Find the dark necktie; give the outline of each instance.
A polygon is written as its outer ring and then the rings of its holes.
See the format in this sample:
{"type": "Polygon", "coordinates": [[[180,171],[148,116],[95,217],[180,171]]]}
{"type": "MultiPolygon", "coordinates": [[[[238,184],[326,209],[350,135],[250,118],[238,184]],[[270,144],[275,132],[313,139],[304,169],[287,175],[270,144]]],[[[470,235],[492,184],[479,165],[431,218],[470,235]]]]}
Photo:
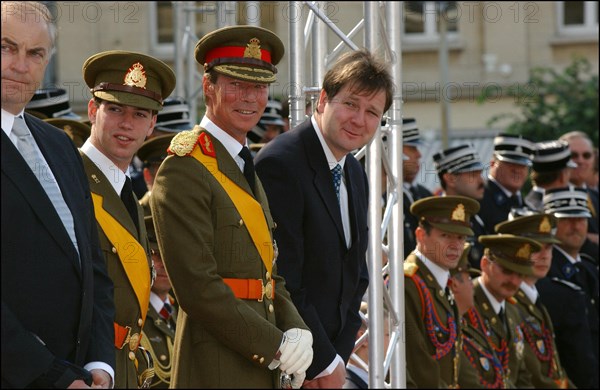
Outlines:
{"type": "Polygon", "coordinates": [[[139,233],[138,218],[137,207],[136,202],[133,195],[133,191],[131,179],[126,175],[126,180],[122,190],[120,196],[132,219],[139,233]]]}
{"type": "Polygon", "coordinates": [[[244,146],[240,152],[239,151],[239,155],[244,161],[244,169],[243,173],[250,187],[253,192],[255,191],[255,171],[252,156],[248,148],[244,146]]]}
{"type": "Polygon", "coordinates": [[[514,193],[510,198],[510,202],[511,208],[518,208],[522,207],[520,198],[517,193],[514,193]]]}
{"type": "Polygon", "coordinates": [[[502,324],[505,333],[508,333],[508,329],[506,319],[505,313],[503,308],[501,308],[498,314],[498,316],[502,324]]]}
{"type": "Polygon", "coordinates": [[[340,202],[340,190],[342,174],[342,168],[339,164],[335,164],[337,165],[332,169],[331,170],[333,177],[333,182],[338,201],[339,204],[340,202]]]}
{"type": "Polygon", "coordinates": [[[161,309],[160,313],[159,313],[164,320],[169,320],[169,319],[173,312],[173,308],[170,304],[165,302],[162,309],[161,309]]]}

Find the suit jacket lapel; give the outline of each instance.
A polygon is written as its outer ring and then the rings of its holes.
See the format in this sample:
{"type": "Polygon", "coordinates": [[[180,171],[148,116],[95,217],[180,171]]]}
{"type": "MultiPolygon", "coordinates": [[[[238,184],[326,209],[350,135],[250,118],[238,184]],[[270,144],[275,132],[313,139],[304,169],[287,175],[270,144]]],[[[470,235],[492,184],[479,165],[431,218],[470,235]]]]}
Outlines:
{"type": "Polygon", "coordinates": [[[331,173],[321,144],[312,125],[300,129],[302,138],[304,142],[308,162],[314,173],[314,178],[313,182],[316,190],[319,194],[326,208],[328,213],[335,223],[339,236],[345,243],[345,238],[341,216],[340,207],[336,196],[331,173]]]}
{"type": "Polygon", "coordinates": [[[485,293],[480,285],[479,281],[475,281],[474,287],[475,293],[475,303],[486,325],[493,335],[492,339],[495,345],[499,346],[502,339],[508,339],[503,326],[498,316],[495,312],[485,293]]]}
{"type": "MultiPolygon", "coordinates": [[[[81,152],[86,173],[87,174],[91,192],[102,196],[102,205],[103,209],[113,216],[122,226],[126,228],[133,237],[139,238],[139,234],[136,227],[129,214],[123,202],[101,170],[83,153],[81,152]]],[[[138,222],[140,218],[140,212],[143,217],[143,211],[138,206],[138,222]]],[[[142,219],[140,226],[145,225],[142,219]]]]}
{"type": "MultiPolygon", "coordinates": [[[[69,258],[73,258],[73,265],[80,269],[78,257],[72,242],[60,218],[42,186],[21,155],[4,131],[2,131],[1,160],[1,169],[6,175],[20,191],[49,233],[60,245],[69,258]]],[[[42,145],[47,139],[37,126],[27,123],[33,135],[34,133],[38,145],[42,145]]],[[[52,162],[52,158],[59,158],[52,153],[46,153],[45,156],[51,168],[57,165],[52,162]]],[[[61,185],[61,181],[59,172],[52,171],[61,185]]],[[[66,192],[65,187],[61,187],[61,192],[66,192]]],[[[69,203],[67,197],[65,197],[68,207],[69,203]]]]}

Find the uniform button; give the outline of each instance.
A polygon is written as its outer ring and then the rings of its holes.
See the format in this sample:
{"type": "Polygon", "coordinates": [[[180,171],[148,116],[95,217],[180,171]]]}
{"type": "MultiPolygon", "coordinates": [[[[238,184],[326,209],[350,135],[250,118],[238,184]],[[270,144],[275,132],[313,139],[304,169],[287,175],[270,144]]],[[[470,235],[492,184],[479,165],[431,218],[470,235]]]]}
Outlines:
{"type": "Polygon", "coordinates": [[[278,226],[276,222],[273,223],[275,230],[277,227],[278,226]]]}
{"type": "Polygon", "coordinates": [[[438,292],[440,296],[444,296],[445,294],[446,293],[442,290],[439,290],[438,292]]]}
{"type": "Polygon", "coordinates": [[[270,313],[273,313],[274,312],[274,308],[272,304],[269,304],[269,305],[268,309],[270,313]]]}
{"type": "Polygon", "coordinates": [[[135,361],[135,353],[132,351],[130,351],[128,355],[128,358],[133,361],[134,359],[135,361]]]}
{"type": "Polygon", "coordinates": [[[143,319],[141,318],[139,318],[137,323],[139,324],[137,325],[141,327],[143,324],[143,319]]]}
{"type": "Polygon", "coordinates": [[[492,318],[491,321],[492,324],[495,325],[497,321],[496,318],[492,318]]]}
{"type": "Polygon", "coordinates": [[[267,271],[266,274],[266,279],[269,280],[271,279],[271,275],[270,272],[267,271]]]}
{"type": "Polygon", "coordinates": [[[239,226],[243,226],[244,222],[243,219],[240,219],[239,222],[239,226]]]}
{"type": "Polygon", "coordinates": [[[253,357],[253,360],[257,360],[259,358],[258,355],[254,354],[256,355],[253,355],[252,359],[253,357]]]}
{"type": "Polygon", "coordinates": [[[113,253],[117,253],[117,251],[116,247],[113,246],[111,250],[112,250],[113,253]]]}
{"type": "Polygon", "coordinates": [[[264,357],[261,357],[259,360],[260,363],[262,364],[264,361],[265,360],[264,357]]]}
{"type": "Polygon", "coordinates": [[[530,311],[533,311],[533,305],[530,304],[528,307],[530,311]]]}
{"type": "Polygon", "coordinates": [[[161,361],[165,361],[167,358],[167,356],[163,354],[162,355],[161,354],[159,358],[161,361]]]}

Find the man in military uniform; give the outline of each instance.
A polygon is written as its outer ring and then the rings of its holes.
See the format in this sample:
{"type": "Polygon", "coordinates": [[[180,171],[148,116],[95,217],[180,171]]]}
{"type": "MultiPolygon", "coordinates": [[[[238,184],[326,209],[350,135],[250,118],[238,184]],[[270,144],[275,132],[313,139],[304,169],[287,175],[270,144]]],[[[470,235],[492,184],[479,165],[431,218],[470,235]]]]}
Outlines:
{"type": "Polygon", "coordinates": [[[518,291],[524,276],[532,274],[531,259],[531,253],[539,251],[542,247],[538,242],[528,238],[504,234],[506,235],[488,235],[479,237],[480,242],[484,245],[484,255],[481,261],[482,276],[475,281],[475,307],[481,315],[482,322],[469,318],[471,325],[487,335],[501,361],[504,372],[508,375],[511,386],[519,388],[532,387],[531,374],[526,370],[524,358],[524,337],[520,325],[520,318],[513,295],[518,291]]]}
{"type": "Polygon", "coordinates": [[[173,297],[169,295],[171,284],[163,264],[160,254],[153,224],[152,216],[148,215],[144,218],[154,266],[156,273],[156,277],[152,286],[150,296],[150,303],[142,334],[141,345],[152,355],[155,375],[149,387],[153,388],[168,388],[170,383],[174,342],[177,316],[175,301],[173,297]]]}
{"type": "Polygon", "coordinates": [[[87,173],[99,229],[101,247],[105,255],[109,274],[114,284],[114,299],[116,310],[114,321],[116,362],[115,388],[127,388],[147,385],[152,375],[149,357],[139,345],[141,332],[149,305],[150,289],[152,281],[151,263],[143,214],[132,189],[129,168],[132,158],[152,130],[156,121],[156,113],[162,108],[162,97],[170,94],[175,85],[175,75],[167,65],[155,58],[138,53],[122,51],[109,51],[96,54],[87,59],[83,66],[83,76],[93,95],[88,104],[88,115],[92,125],[91,135],[81,149],[85,169],[87,173]]]}
{"type": "Polygon", "coordinates": [[[553,327],[551,319],[539,296],[535,283],[547,275],[552,259],[552,249],[553,245],[561,242],[554,237],[552,232],[556,225],[556,220],[552,215],[536,213],[517,217],[496,225],[495,230],[501,234],[512,234],[533,239],[542,244],[542,249],[538,252],[532,253],[531,258],[533,264],[532,275],[525,276],[517,293],[514,297],[517,301],[517,307],[521,318],[520,325],[524,335],[525,345],[525,363],[527,370],[531,373],[533,385],[537,388],[573,388],[574,384],[570,383],[560,361],[558,351],[555,344],[553,327]]]}
{"type": "Polygon", "coordinates": [[[478,269],[470,268],[469,258],[470,244],[466,243],[463,253],[456,268],[450,270],[451,277],[449,284],[459,312],[462,336],[461,342],[462,346],[460,353],[460,367],[458,381],[460,388],[504,388],[508,387],[507,375],[503,368],[502,364],[486,334],[471,324],[483,322],[481,316],[474,305],[474,289],[472,278],[482,274],[478,269]]]}
{"type": "Polygon", "coordinates": [[[138,158],[143,162],[143,174],[148,190],[139,201],[139,202],[143,209],[145,217],[151,215],[150,204],[150,198],[155,176],[163,160],[167,157],[168,153],[167,150],[175,134],[167,134],[156,137],[154,137],[144,142],[137,153],[138,158]]]}
{"type": "MultiPolygon", "coordinates": [[[[447,149],[435,154],[433,158],[443,191],[443,195],[454,195],[465,196],[473,199],[479,201],[483,198],[484,188],[482,173],[484,167],[477,152],[473,146],[468,144],[464,144],[447,149]]],[[[479,236],[485,234],[485,228],[482,220],[476,213],[471,220],[471,226],[474,232],[474,236],[469,236],[468,241],[471,245],[471,249],[467,252],[469,256],[469,261],[474,267],[479,268],[479,264],[483,251],[483,246],[476,240],[479,236]]]]}
{"type": "Polygon", "coordinates": [[[77,148],[81,148],[85,142],[89,137],[91,133],[91,127],[87,124],[76,120],[65,118],[47,118],[49,119],[44,119],[44,121],[54,126],[63,130],[71,139],[77,148]]]}
{"type": "Polygon", "coordinates": [[[511,208],[522,208],[524,205],[521,193],[521,189],[527,179],[529,168],[532,164],[532,156],[535,148],[535,144],[523,136],[508,134],[501,134],[494,138],[494,153],[490,165],[488,178],[484,184],[485,188],[483,198],[480,202],[481,207],[479,215],[483,221],[487,234],[493,234],[495,225],[506,220],[511,208]]]}
{"type": "Polygon", "coordinates": [[[524,200],[526,206],[532,210],[539,212],[543,212],[543,196],[545,191],[550,189],[563,187],[568,185],[572,169],[577,166],[571,159],[571,155],[568,145],[565,141],[546,141],[544,142],[536,143],[531,175],[531,180],[534,186],[524,200]]]}
{"type": "Polygon", "coordinates": [[[556,238],[561,242],[553,246],[552,261],[548,275],[536,283],[542,301],[548,310],[554,326],[556,346],[568,376],[578,388],[595,388],[599,387],[598,363],[598,277],[593,264],[582,256],[579,251],[587,236],[587,223],[590,213],[587,204],[587,194],[584,188],[569,187],[547,190],[544,197],[544,209],[547,214],[554,215],[557,219],[556,238]]]}
{"type": "Polygon", "coordinates": [[[448,196],[444,197],[429,197],[416,201],[411,207],[410,212],[420,221],[416,231],[417,247],[404,262],[405,284],[405,309],[406,331],[407,367],[413,380],[418,387],[431,388],[444,388],[458,386],[460,343],[460,330],[458,310],[453,301],[447,283],[450,277],[449,270],[456,267],[463,252],[466,237],[473,234],[469,223],[471,216],[478,212],[479,206],[475,200],[460,196],[448,196]]]}
{"type": "Polygon", "coordinates": [[[284,46],[280,39],[269,30],[251,26],[234,26],[220,29],[206,35],[196,45],[195,58],[204,68],[203,91],[206,102],[206,113],[199,126],[176,135],[170,146],[171,155],[166,158],[157,172],[150,201],[161,254],[173,286],[180,312],[175,343],[171,387],[196,388],[223,387],[281,388],[281,371],[293,376],[291,385],[298,388],[303,384],[306,370],[312,361],[312,335],[292,302],[284,281],[277,273],[276,250],[272,238],[273,222],[263,187],[256,174],[247,144],[247,134],[257,123],[266,107],[269,84],[275,81],[276,65],[283,56],[284,46]]]}
{"type": "Polygon", "coordinates": [[[410,213],[410,208],[413,203],[418,200],[433,195],[426,187],[418,183],[418,174],[420,170],[420,162],[421,154],[418,148],[422,143],[415,118],[403,118],[403,132],[403,200],[404,220],[404,254],[405,258],[415,249],[416,245],[415,229],[418,227],[418,220],[410,213]]]}

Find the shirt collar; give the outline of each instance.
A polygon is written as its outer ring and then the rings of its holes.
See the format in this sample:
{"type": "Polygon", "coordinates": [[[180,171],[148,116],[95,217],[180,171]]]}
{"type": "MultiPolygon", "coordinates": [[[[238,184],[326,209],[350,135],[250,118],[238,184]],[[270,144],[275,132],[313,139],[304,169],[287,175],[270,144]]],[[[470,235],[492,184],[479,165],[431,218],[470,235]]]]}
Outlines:
{"type": "Polygon", "coordinates": [[[120,169],[107,157],[94,146],[88,138],[80,150],[97,166],[107,179],[118,195],[120,194],[124,185],[127,176],[130,176],[129,168],[124,172],[120,169]]]}
{"type": "Polygon", "coordinates": [[[557,245],[552,246],[555,248],[564,255],[567,259],[567,260],[573,264],[575,264],[581,261],[581,256],[580,258],[579,252],[576,258],[574,258],[571,256],[566,252],[559,246],[557,245]]]}
{"type": "Polygon", "coordinates": [[[170,304],[168,297],[164,300],[161,299],[157,294],[152,291],[151,290],[150,297],[150,302],[155,310],[156,310],[159,314],[162,309],[163,308],[165,303],[169,303],[170,304]]]}
{"type": "Polygon", "coordinates": [[[225,148],[233,158],[237,157],[243,146],[247,146],[247,140],[245,145],[242,145],[230,135],[219,127],[206,116],[204,116],[200,123],[200,127],[204,128],[220,142],[222,143],[225,148]]]}
{"type": "Polygon", "coordinates": [[[530,285],[524,281],[523,280],[520,287],[523,292],[532,303],[535,303],[539,295],[539,294],[535,286],[536,285],[530,285]]]}
{"type": "Polygon", "coordinates": [[[509,198],[514,194],[508,190],[497,181],[493,176],[489,175],[488,174],[488,179],[495,183],[505,195],[509,198]]]}
{"type": "Polygon", "coordinates": [[[446,288],[449,277],[449,271],[444,269],[429,259],[417,249],[415,249],[414,252],[416,256],[420,259],[427,268],[433,275],[439,285],[442,289],[446,288]]]}
{"type": "Polygon", "coordinates": [[[14,123],[15,117],[18,116],[23,116],[24,114],[24,110],[22,110],[19,114],[15,115],[3,109],[1,109],[1,124],[2,128],[6,134],[6,135],[10,137],[14,123]]]}
{"type": "Polygon", "coordinates": [[[334,168],[338,163],[341,167],[344,172],[344,167],[346,156],[342,157],[338,162],[327,144],[319,127],[316,120],[314,114],[311,118],[311,122],[319,140],[326,157],[330,170],[334,168]]]}

